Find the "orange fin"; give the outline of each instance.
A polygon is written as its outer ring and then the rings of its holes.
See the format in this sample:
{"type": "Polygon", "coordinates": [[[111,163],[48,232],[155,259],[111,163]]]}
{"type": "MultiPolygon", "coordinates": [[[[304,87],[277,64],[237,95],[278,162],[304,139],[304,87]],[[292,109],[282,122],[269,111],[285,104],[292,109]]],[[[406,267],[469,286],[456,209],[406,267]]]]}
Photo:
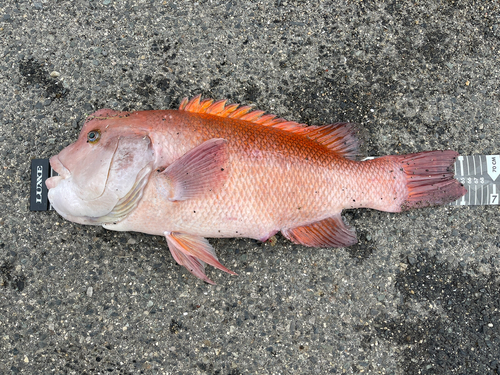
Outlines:
{"type": "Polygon", "coordinates": [[[181,201],[196,197],[220,187],[225,183],[228,175],[228,165],[227,140],[219,138],[214,138],[205,142],[186,153],[174,162],[161,173],[162,177],[166,178],[165,182],[160,179],[159,184],[169,200],[174,201],[181,201]]]}
{"type": "Polygon", "coordinates": [[[283,235],[294,243],[300,244],[311,247],[349,247],[357,242],[355,231],[344,223],[340,214],[335,215],[335,216],[304,226],[281,230],[283,235]]]}
{"type": "Polygon", "coordinates": [[[254,110],[249,106],[239,106],[239,104],[232,104],[226,105],[227,100],[216,101],[209,99],[201,100],[201,95],[198,95],[190,100],[184,98],[179,106],[179,110],[195,113],[200,113],[207,114],[250,122],[259,125],[271,127],[279,129],[304,136],[323,145],[340,156],[351,159],[355,159],[358,154],[359,143],[355,126],[349,123],[339,123],[323,126],[310,126],[276,117],[275,115],[267,114],[263,111],[259,110],[254,110]]]}
{"type": "Polygon", "coordinates": [[[359,140],[357,136],[358,131],[356,125],[351,123],[337,123],[323,126],[310,126],[294,132],[303,135],[322,144],[339,155],[349,159],[354,160],[359,156],[359,140]]]}
{"type": "Polygon", "coordinates": [[[238,275],[224,266],[218,261],[213,248],[205,238],[201,237],[184,234],[176,232],[164,232],[169,248],[173,256],[177,263],[183,266],[190,272],[197,277],[211,284],[216,284],[205,275],[205,263],[209,264],[221,270],[233,275],[238,275]]]}

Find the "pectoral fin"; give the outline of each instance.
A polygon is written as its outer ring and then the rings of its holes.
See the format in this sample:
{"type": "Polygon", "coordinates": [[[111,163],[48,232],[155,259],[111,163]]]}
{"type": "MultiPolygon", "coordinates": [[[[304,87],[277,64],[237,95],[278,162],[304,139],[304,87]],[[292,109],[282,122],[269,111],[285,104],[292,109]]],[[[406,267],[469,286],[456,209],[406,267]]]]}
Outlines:
{"type": "Polygon", "coordinates": [[[183,266],[190,272],[197,277],[211,284],[216,284],[205,275],[205,263],[209,264],[221,270],[233,275],[237,274],[225,267],[218,261],[213,248],[205,238],[174,232],[164,232],[169,248],[174,258],[178,264],[183,266]]]}
{"type": "Polygon", "coordinates": [[[185,154],[174,162],[163,171],[158,178],[162,193],[167,194],[166,198],[172,201],[182,201],[202,195],[219,188],[223,185],[227,178],[228,174],[228,163],[227,140],[223,139],[215,138],[207,141],[196,147],[185,154]]]}
{"type": "Polygon", "coordinates": [[[357,242],[355,231],[344,223],[340,214],[339,214],[332,217],[304,226],[287,229],[282,230],[282,234],[287,238],[293,242],[299,244],[312,247],[349,247],[357,242]]]}

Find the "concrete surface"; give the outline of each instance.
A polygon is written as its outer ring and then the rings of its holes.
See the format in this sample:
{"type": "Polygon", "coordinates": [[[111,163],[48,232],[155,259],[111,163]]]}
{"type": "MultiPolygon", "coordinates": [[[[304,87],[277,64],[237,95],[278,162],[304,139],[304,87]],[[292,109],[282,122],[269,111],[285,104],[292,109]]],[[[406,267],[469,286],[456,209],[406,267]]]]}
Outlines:
{"type": "Polygon", "coordinates": [[[311,249],[293,245],[280,236],[275,246],[248,240],[211,240],[222,263],[240,274],[235,278],[210,268],[207,274],[219,284],[214,287],[200,282],[174,263],[162,238],[133,233],[116,233],[66,222],[54,212],[34,213],[28,210],[30,159],[51,156],[76,139],[86,114],[103,107],[132,110],[176,107],[182,97],[199,94],[250,104],[283,117],[315,124],[352,120],[366,130],[365,152],[374,155],[452,148],[465,155],[500,153],[500,10],[498,1],[397,1],[245,1],[43,0],[27,1],[3,0],[0,4],[0,153],[3,162],[0,174],[3,207],[0,216],[0,374],[356,374],[500,374],[500,221],[497,207],[451,207],[424,209],[398,215],[365,210],[347,212],[344,217],[357,229],[361,243],[349,249],[311,249]]]}

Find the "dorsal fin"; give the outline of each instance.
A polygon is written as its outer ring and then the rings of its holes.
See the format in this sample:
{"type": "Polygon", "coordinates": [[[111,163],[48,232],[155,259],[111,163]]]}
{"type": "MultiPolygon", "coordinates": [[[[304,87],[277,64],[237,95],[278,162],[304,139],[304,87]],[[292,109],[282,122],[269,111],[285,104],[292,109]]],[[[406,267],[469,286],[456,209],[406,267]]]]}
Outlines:
{"type": "Polygon", "coordinates": [[[245,121],[260,125],[279,129],[304,136],[323,145],[340,156],[350,159],[355,159],[358,155],[359,142],[356,135],[357,131],[355,125],[350,123],[338,123],[322,126],[310,126],[276,117],[275,115],[267,114],[263,111],[259,110],[254,110],[249,106],[239,106],[239,104],[232,104],[226,105],[227,100],[214,101],[213,99],[207,99],[201,100],[201,95],[198,95],[190,100],[184,98],[179,106],[179,110],[195,113],[201,113],[245,121]]]}

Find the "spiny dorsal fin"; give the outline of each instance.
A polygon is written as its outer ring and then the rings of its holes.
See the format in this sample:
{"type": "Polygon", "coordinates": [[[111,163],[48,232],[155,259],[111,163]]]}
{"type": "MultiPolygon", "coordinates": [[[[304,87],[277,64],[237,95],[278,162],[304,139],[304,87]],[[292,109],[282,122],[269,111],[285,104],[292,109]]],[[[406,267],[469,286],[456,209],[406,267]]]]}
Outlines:
{"type": "Polygon", "coordinates": [[[260,125],[279,129],[304,136],[323,145],[340,156],[350,159],[355,159],[358,155],[359,142],[356,135],[357,131],[354,124],[348,123],[338,123],[322,126],[310,126],[276,117],[275,115],[267,114],[263,111],[259,110],[252,110],[252,106],[241,106],[235,103],[226,105],[227,100],[214,101],[213,99],[207,99],[201,100],[201,95],[198,95],[190,100],[184,98],[179,106],[179,110],[195,113],[201,113],[245,121],[260,125]]]}
{"type": "Polygon", "coordinates": [[[235,103],[226,105],[227,100],[214,101],[213,99],[207,99],[201,100],[201,95],[197,95],[193,99],[183,98],[178,110],[196,113],[203,113],[251,122],[256,124],[278,128],[289,131],[306,127],[306,124],[301,124],[283,119],[270,114],[264,115],[265,111],[253,110],[251,106],[241,106],[235,103]]]}

